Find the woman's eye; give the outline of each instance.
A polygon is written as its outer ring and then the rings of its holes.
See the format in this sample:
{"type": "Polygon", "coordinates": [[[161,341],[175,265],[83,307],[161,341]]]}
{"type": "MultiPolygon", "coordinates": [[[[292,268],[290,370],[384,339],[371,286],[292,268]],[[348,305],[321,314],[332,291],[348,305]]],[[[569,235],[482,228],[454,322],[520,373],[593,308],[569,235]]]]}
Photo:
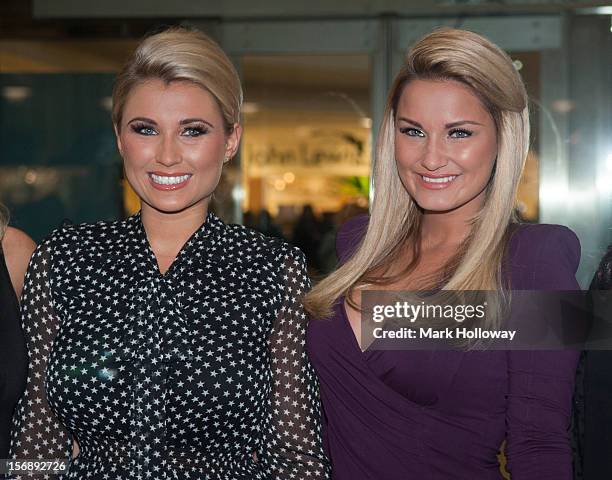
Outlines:
{"type": "Polygon", "coordinates": [[[185,129],[182,133],[183,136],[193,137],[197,137],[205,134],[208,133],[208,129],[201,127],[190,127],[185,129]]]}
{"type": "Polygon", "coordinates": [[[135,125],[131,125],[131,129],[136,133],[143,135],[148,136],[156,135],[157,133],[153,127],[145,125],[139,124],[133,124],[135,125]]]}
{"type": "Polygon", "coordinates": [[[400,129],[400,132],[408,136],[415,137],[423,137],[424,133],[421,131],[415,128],[407,127],[409,128],[404,128],[400,129]]]}
{"type": "Polygon", "coordinates": [[[461,129],[454,129],[449,132],[449,136],[452,138],[466,138],[471,136],[472,132],[467,130],[461,129]]]}

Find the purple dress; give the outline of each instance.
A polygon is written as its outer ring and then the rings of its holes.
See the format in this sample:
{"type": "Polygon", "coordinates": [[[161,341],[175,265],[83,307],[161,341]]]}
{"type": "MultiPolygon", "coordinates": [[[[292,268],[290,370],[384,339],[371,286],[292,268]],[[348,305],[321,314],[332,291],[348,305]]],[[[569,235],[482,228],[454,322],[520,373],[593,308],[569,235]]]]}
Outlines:
{"type": "MultiPolygon", "coordinates": [[[[501,478],[497,456],[502,442],[506,439],[507,470],[511,472],[513,480],[563,480],[572,478],[571,451],[568,432],[574,377],[579,352],[569,351],[367,351],[362,353],[352,331],[341,299],[335,304],[333,318],[311,320],[308,327],[307,349],[320,381],[322,400],[326,418],[325,443],[331,460],[333,480],[440,480],[454,479],[484,480],[501,478]]],[[[580,257],[580,246],[577,238],[568,228],[554,225],[522,225],[515,229],[510,241],[507,269],[514,290],[579,290],[575,275],[580,257]]],[[[337,247],[340,260],[349,257],[365,231],[368,217],[358,217],[345,224],[338,235],[337,247]]]]}

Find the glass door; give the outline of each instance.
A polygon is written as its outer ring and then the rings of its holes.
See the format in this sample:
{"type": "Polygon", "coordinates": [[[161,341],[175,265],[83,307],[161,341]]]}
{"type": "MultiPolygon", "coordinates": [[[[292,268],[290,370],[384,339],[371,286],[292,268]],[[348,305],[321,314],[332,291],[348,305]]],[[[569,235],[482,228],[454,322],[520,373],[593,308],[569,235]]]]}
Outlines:
{"type": "Polygon", "coordinates": [[[245,25],[231,23],[224,27],[223,46],[235,58],[241,74],[245,97],[243,112],[244,129],[239,165],[235,164],[234,196],[243,223],[268,235],[281,237],[301,248],[306,255],[310,271],[314,275],[329,272],[335,265],[335,237],[337,226],[355,214],[368,212],[369,174],[372,154],[373,100],[372,93],[376,80],[373,74],[377,43],[375,22],[304,22],[284,23],[267,22],[245,25]]]}

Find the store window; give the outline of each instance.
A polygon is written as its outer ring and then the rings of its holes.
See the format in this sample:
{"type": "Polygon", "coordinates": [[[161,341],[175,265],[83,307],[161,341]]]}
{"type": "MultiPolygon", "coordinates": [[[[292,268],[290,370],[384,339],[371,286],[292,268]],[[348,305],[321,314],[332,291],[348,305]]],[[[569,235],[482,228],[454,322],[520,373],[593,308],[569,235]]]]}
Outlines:
{"type": "Polygon", "coordinates": [[[0,167],[0,198],[10,208],[13,224],[23,229],[39,241],[63,221],[79,222],[121,218],[124,213],[124,196],[121,161],[116,149],[110,114],[112,84],[116,73],[135,45],[135,41],[119,40],[62,40],[48,41],[2,40],[0,44],[0,143],[2,147],[0,167]]]}
{"type": "MultiPolygon", "coordinates": [[[[390,16],[383,18],[267,21],[226,20],[201,23],[202,29],[213,34],[236,63],[245,89],[244,134],[240,157],[227,164],[212,206],[226,222],[241,222],[292,241],[307,252],[312,273],[324,273],[334,266],[333,236],[338,225],[351,215],[367,211],[373,144],[389,85],[407,48],[425,33],[444,25],[469,29],[488,36],[510,54],[526,83],[532,102],[532,143],[516,206],[523,221],[566,224],[576,232],[582,244],[582,261],[577,275],[582,286],[587,286],[602,255],[612,240],[612,169],[610,135],[611,115],[612,53],[609,15],[555,14],[426,17],[390,16]]],[[[23,228],[39,241],[65,218],[75,222],[120,218],[138,209],[138,202],[123,179],[110,118],[112,81],[145,29],[129,38],[92,33],[90,38],[73,38],[67,31],[77,29],[81,37],[89,33],[73,24],[62,33],[63,20],[56,20],[57,36],[47,40],[0,38],[0,200],[10,207],[14,225],[23,228]]],[[[106,31],[101,20],[97,32],[106,31]]]]}
{"type": "Polygon", "coordinates": [[[371,157],[370,68],[368,55],[286,55],[264,56],[250,55],[243,57],[241,67],[246,100],[243,108],[244,128],[241,155],[242,203],[244,223],[269,235],[282,236],[305,251],[311,271],[318,273],[329,271],[335,264],[334,245],[335,227],[350,216],[367,211],[371,157]]]}

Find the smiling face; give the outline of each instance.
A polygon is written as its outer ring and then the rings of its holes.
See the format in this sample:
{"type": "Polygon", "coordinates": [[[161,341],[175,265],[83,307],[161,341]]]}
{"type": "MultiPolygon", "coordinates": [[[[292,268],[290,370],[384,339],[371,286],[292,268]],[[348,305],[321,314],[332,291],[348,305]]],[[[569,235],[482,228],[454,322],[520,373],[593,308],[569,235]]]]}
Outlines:
{"type": "Polygon", "coordinates": [[[395,123],[395,156],[399,175],[404,186],[417,204],[426,212],[456,212],[470,216],[478,212],[484,200],[485,189],[491,177],[497,153],[497,135],[494,120],[470,88],[456,81],[413,80],[405,86],[398,102],[395,123]]]}
{"type": "Polygon", "coordinates": [[[163,213],[175,213],[200,209],[205,213],[211,196],[219,182],[224,160],[230,158],[237,152],[240,136],[240,126],[236,124],[232,133],[226,135],[223,118],[219,106],[209,92],[194,83],[179,81],[168,84],[156,79],[138,84],[130,93],[123,108],[122,123],[116,130],[118,148],[124,160],[124,168],[128,181],[143,203],[143,210],[151,208],[163,213]]]}

